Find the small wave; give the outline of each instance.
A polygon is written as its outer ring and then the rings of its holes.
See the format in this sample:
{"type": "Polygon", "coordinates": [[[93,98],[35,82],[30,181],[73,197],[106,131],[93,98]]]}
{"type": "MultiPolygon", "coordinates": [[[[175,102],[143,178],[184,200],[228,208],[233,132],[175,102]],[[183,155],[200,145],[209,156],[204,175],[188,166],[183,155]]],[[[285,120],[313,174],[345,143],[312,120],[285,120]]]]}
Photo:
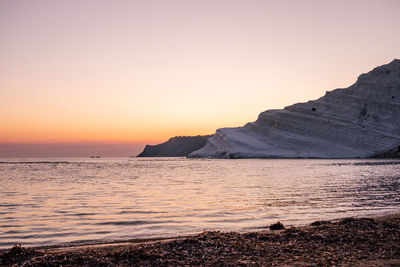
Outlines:
{"type": "Polygon", "coordinates": [[[19,234],[17,235],[13,235],[11,234],[7,236],[3,236],[0,238],[5,239],[26,240],[31,239],[47,239],[57,237],[77,236],[83,236],[87,234],[88,233],[81,233],[81,234],[73,232],[60,232],[62,233],[58,233],[38,234],[32,234],[26,235],[28,234],[23,235],[19,234]]]}
{"type": "Polygon", "coordinates": [[[7,231],[2,234],[17,234],[24,233],[22,231],[10,230],[11,231],[7,231]]]}
{"type": "Polygon", "coordinates": [[[372,166],[389,165],[400,165],[400,161],[387,161],[389,162],[384,161],[382,162],[362,162],[356,163],[353,165],[358,166],[364,166],[362,165],[368,166],[372,166]]]}
{"type": "Polygon", "coordinates": [[[109,231],[96,231],[91,233],[92,234],[99,234],[103,235],[104,234],[109,234],[113,232],[109,231]]]}
{"type": "Polygon", "coordinates": [[[156,214],[165,213],[167,212],[156,211],[134,210],[124,210],[117,213],[118,214],[156,214]]]}
{"type": "Polygon", "coordinates": [[[237,219],[230,219],[214,220],[208,220],[207,223],[232,223],[248,221],[252,221],[255,219],[253,218],[241,218],[237,219]]]}
{"type": "Polygon", "coordinates": [[[110,221],[104,222],[94,223],[94,225],[114,225],[118,226],[125,225],[137,225],[154,224],[173,223],[179,223],[176,221],[142,221],[139,220],[135,221],[110,221]]]}
{"type": "Polygon", "coordinates": [[[14,236],[16,235],[11,235],[5,236],[5,235],[0,238],[2,239],[11,239],[22,240],[35,238],[38,236],[36,235],[20,235],[14,236]]]}
{"type": "Polygon", "coordinates": [[[13,225],[5,224],[4,225],[0,225],[0,228],[11,228],[24,227],[21,225],[15,225],[17,224],[13,225]]]}
{"type": "Polygon", "coordinates": [[[5,203],[0,203],[0,207],[19,207],[23,205],[20,204],[9,204],[7,203],[3,204],[5,203]]]}
{"type": "Polygon", "coordinates": [[[72,214],[72,216],[89,216],[96,215],[99,213],[74,213],[76,214],[72,214]]]}
{"type": "Polygon", "coordinates": [[[76,162],[62,161],[0,161],[0,164],[34,164],[71,164],[76,162]]]}
{"type": "Polygon", "coordinates": [[[331,166],[375,166],[394,165],[400,165],[400,161],[376,161],[370,162],[372,161],[368,161],[364,162],[352,162],[340,163],[336,163],[322,164],[320,165],[331,166]]]}
{"type": "Polygon", "coordinates": [[[7,247],[11,247],[15,245],[20,245],[24,246],[31,245],[31,243],[27,242],[0,242],[0,252],[1,250],[2,249],[6,249],[7,247]]]}
{"type": "Polygon", "coordinates": [[[234,215],[234,214],[235,213],[226,211],[222,212],[212,212],[208,210],[207,210],[208,212],[201,214],[198,215],[198,217],[210,218],[221,217],[226,217],[234,215]]]}

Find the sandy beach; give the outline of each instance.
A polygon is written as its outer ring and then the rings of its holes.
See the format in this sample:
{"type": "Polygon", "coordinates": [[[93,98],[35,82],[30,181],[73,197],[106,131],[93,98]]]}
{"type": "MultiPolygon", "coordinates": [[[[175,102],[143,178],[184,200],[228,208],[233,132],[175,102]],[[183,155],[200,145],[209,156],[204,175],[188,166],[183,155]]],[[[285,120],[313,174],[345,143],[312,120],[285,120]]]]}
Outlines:
{"type": "Polygon", "coordinates": [[[6,266],[177,266],[323,266],[400,266],[400,214],[373,218],[349,218],[332,221],[317,221],[303,227],[293,227],[277,231],[272,231],[267,228],[261,231],[244,233],[230,232],[204,232],[196,235],[171,239],[83,246],[43,248],[28,248],[17,246],[5,251],[0,254],[0,264],[6,266]]]}

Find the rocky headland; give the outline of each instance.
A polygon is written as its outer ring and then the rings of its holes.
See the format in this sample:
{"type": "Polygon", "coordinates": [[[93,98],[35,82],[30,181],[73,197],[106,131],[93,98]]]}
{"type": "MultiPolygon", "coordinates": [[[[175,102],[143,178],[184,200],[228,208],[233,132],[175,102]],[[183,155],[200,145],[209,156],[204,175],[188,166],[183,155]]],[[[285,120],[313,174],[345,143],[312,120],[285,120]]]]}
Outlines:
{"type": "Polygon", "coordinates": [[[208,139],[204,147],[189,154],[189,157],[232,158],[358,158],[381,157],[398,157],[400,142],[400,60],[396,59],[388,64],[380,66],[365,74],[360,75],[356,83],[346,89],[338,89],[328,92],[322,97],[316,100],[296,104],[277,110],[268,110],[261,113],[256,121],[249,123],[242,127],[218,129],[214,135],[208,139]]]}
{"type": "Polygon", "coordinates": [[[144,149],[137,157],[186,157],[190,153],[203,147],[210,135],[199,135],[197,136],[179,136],[171,138],[166,142],[156,145],[146,145],[144,149]]]}

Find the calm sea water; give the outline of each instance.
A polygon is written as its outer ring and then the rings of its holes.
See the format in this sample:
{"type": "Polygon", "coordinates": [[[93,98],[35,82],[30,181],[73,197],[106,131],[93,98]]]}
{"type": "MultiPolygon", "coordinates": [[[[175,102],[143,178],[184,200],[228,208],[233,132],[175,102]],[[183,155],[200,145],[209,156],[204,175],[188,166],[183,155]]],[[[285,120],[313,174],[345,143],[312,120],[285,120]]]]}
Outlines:
{"type": "Polygon", "coordinates": [[[400,212],[400,161],[392,160],[284,160],[250,159],[234,160],[167,158],[122,158],[115,159],[2,159],[0,165],[0,248],[8,248],[17,243],[28,246],[38,246],[60,244],[67,242],[109,241],[113,240],[175,236],[196,233],[204,230],[245,231],[259,229],[279,220],[286,225],[303,225],[316,220],[400,212]]]}

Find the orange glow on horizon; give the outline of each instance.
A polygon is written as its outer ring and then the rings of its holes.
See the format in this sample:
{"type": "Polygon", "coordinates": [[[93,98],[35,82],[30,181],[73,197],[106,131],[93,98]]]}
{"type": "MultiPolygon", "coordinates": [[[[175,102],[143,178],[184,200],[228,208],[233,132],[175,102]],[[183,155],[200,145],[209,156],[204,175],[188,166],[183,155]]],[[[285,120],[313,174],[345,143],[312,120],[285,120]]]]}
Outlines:
{"type": "Polygon", "coordinates": [[[181,136],[202,135],[213,134],[215,130],[206,130],[198,128],[187,128],[187,129],[176,127],[156,127],[144,129],[127,130],[123,128],[121,129],[95,129],[96,127],[86,129],[78,128],[65,130],[65,128],[52,128],[51,125],[47,127],[37,128],[29,128],[23,127],[18,131],[13,130],[0,132],[0,143],[114,143],[118,144],[128,143],[153,144],[163,142],[174,136],[181,136]]]}

